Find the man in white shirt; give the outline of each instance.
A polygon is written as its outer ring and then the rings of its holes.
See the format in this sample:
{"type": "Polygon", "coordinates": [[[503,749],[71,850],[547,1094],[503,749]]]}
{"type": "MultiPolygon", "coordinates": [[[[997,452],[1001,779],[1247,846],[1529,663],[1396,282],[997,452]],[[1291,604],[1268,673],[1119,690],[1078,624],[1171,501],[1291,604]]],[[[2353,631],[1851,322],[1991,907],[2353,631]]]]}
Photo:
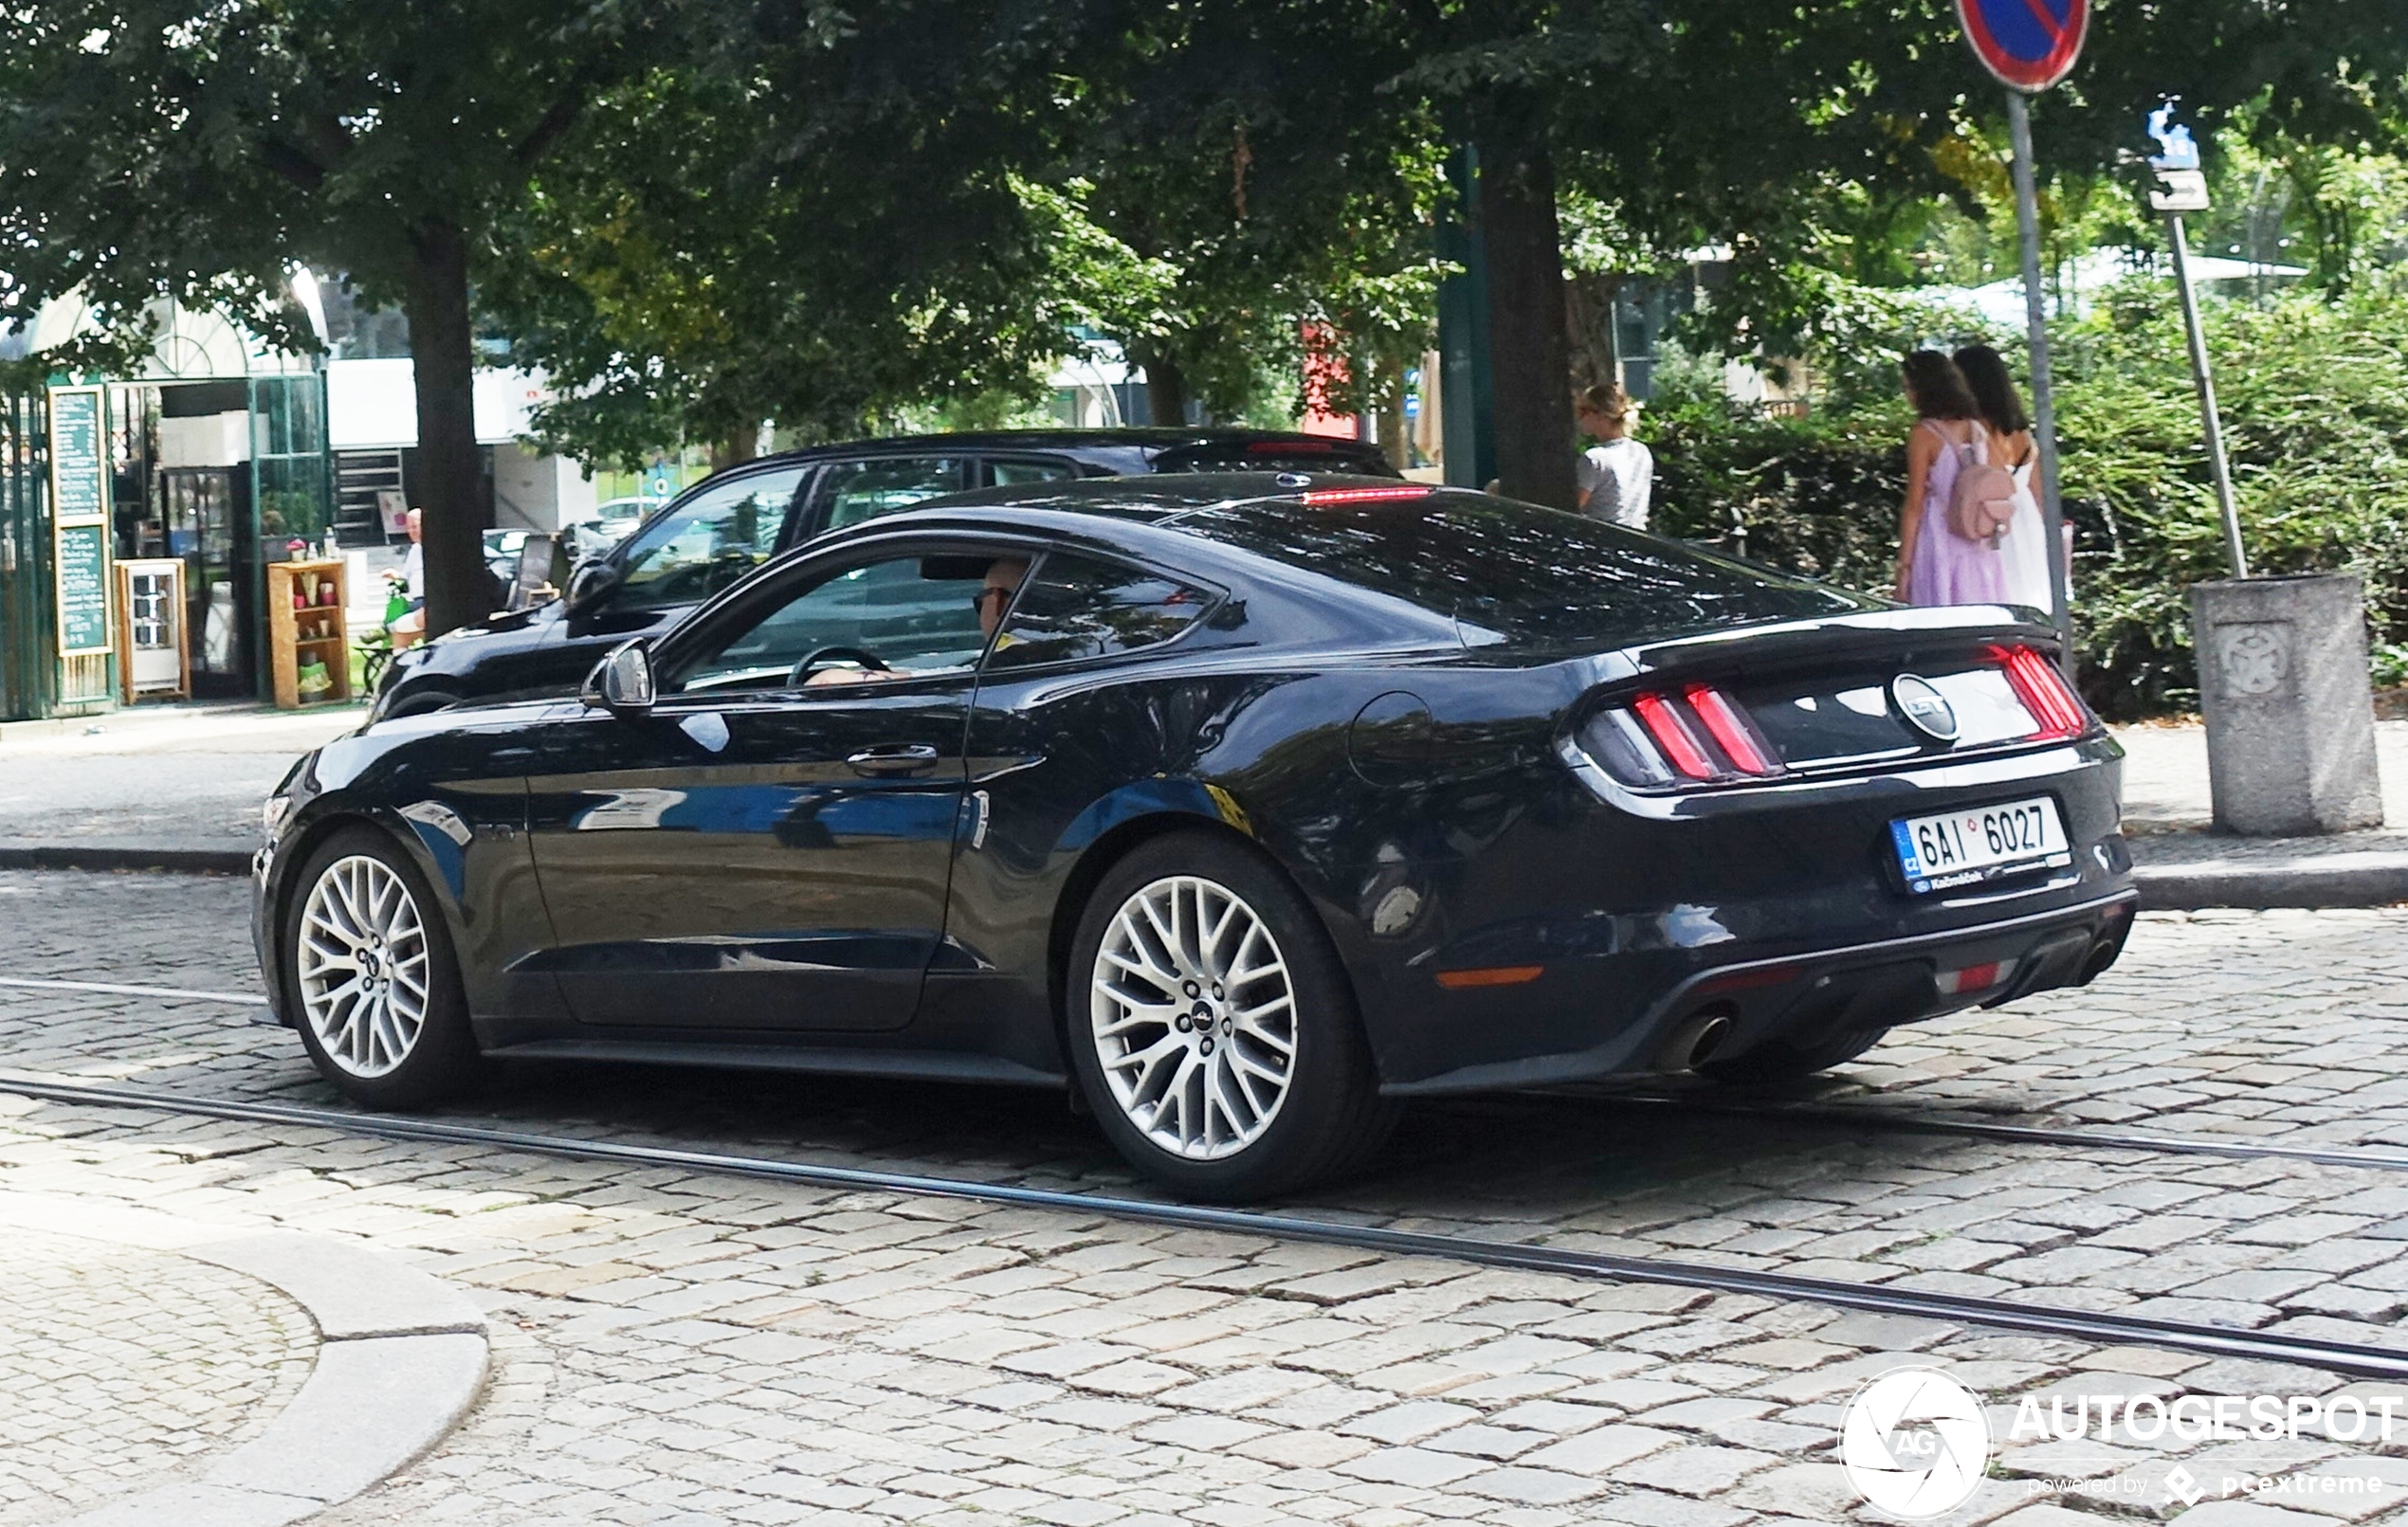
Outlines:
{"type": "Polygon", "coordinates": [[[423,511],[413,506],[408,511],[405,521],[409,544],[400,576],[409,603],[408,611],[392,622],[389,627],[395,650],[414,645],[424,637],[426,594],[423,542],[423,511]]]}
{"type": "Polygon", "coordinates": [[[1577,469],[1581,512],[1630,528],[1641,530],[1648,528],[1653,462],[1649,447],[1628,435],[1629,425],[1638,407],[1617,384],[1587,388],[1580,395],[1577,415],[1580,428],[1600,443],[1583,453],[1577,469]]]}

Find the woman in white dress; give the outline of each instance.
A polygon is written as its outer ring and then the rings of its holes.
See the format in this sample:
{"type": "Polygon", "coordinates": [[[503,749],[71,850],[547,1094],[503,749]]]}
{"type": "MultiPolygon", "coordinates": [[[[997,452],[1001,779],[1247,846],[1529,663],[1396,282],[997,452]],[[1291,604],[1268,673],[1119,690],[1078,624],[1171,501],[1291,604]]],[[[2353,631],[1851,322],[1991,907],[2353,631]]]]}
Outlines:
{"type": "Polygon", "coordinates": [[[2008,602],[2049,613],[2052,601],[2044,523],[2036,494],[2037,449],[2030,419],[2003,359],[1993,347],[1976,343],[1957,350],[1952,358],[1979,405],[1989,438],[1987,459],[2008,469],[2016,485],[2013,518],[2000,545],[2008,602]]]}

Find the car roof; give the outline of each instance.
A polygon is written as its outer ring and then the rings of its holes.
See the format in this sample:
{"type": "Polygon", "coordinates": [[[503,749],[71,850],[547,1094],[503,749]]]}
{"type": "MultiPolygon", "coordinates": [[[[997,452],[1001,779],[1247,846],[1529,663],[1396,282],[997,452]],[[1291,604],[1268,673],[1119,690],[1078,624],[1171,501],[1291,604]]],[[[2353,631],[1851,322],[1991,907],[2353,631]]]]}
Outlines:
{"type": "Polygon", "coordinates": [[[1365,474],[1341,472],[1216,470],[1200,472],[1050,481],[962,491],[932,499],[865,523],[889,524],[967,509],[1030,507],[1124,520],[1157,520],[1196,508],[1229,506],[1267,500],[1301,500],[1307,493],[1345,489],[1369,490],[1406,499],[1450,491],[1442,486],[1365,474]]]}
{"type": "Polygon", "coordinates": [[[731,471],[784,464],[805,464],[838,456],[925,453],[929,449],[977,451],[1044,450],[1068,452],[1138,449],[1154,456],[1180,448],[1272,443],[1299,445],[1334,454],[1370,454],[1378,448],[1371,443],[1324,434],[1227,427],[1134,427],[1119,428],[1037,428],[900,435],[805,446],[763,456],[731,471]]]}
{"type": "MultiPolygon", "coordinates": [[[[860,534],[913,531],[1020,530],[1083,536],[1137,551],[1164,551],[1164,535],[1178,536],[1178,518],[1196,511],[1256,505],[1303,510],[1311,492],[1354,490],[1414,500],[1462,491],[1363,474],[1221,471],[1215,472],[1071,480],[975,490],[933,498],[912,507],[812,537],[786,555],[816,554],[860,534]]],[[[1179,536],[1181,540],[1220,556],[1235,550],[1203,536],[1179,536]]]]}

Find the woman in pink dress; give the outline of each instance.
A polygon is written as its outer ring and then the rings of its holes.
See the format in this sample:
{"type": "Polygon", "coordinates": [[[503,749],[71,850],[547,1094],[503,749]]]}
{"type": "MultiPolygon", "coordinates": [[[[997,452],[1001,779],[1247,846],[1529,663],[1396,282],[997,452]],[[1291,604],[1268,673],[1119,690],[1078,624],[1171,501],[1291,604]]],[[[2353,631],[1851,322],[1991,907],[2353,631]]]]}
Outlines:
{"type": "Polygon", "coordinates": [[[2008,596],[2006,562],[1997,546],[1958,535],[1948,524],[1948,505],[1959,472],[1967,464],[1985,464],[1991,443],[1977,400],[1949,356],[1936,351],[1910,352],[1902,363],[1906,391],[1919,417],[1907,445],[1908,483],[1902,518],[1896,597],[1910,605],[1930,606],[2005,602],[2008,596]]]}

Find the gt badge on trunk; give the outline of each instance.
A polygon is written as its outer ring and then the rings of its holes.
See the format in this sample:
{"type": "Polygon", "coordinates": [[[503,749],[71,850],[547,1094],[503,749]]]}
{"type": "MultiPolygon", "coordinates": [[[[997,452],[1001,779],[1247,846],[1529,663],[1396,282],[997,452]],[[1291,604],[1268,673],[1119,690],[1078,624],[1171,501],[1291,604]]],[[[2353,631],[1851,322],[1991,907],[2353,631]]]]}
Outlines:
{"type": "Polygon", "coordinates": [[[1890,697],[1902,717],[1915,731],[1935,742],[1947,743],[1955,741],[1960,734],[1959,722],[1950,702],[1931,682],[1915,674],[1899,674],[1889,683],[1890,697]]]}

